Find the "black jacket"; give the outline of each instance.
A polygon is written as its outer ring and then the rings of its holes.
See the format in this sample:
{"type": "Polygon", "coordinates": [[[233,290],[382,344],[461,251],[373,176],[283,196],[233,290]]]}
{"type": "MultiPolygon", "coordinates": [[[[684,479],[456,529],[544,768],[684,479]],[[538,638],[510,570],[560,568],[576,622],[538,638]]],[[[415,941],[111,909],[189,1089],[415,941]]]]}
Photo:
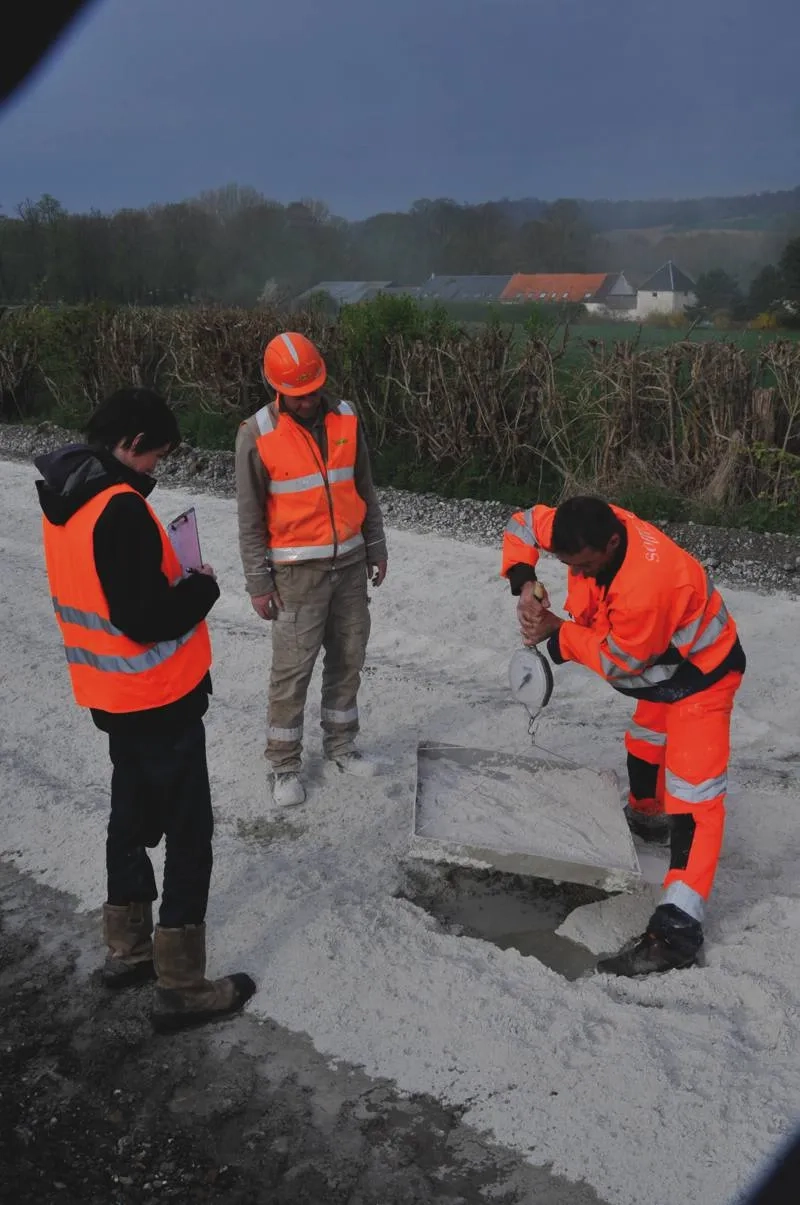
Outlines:
{"type": "MultiPolygon", "coordinates": [[[[44,479],[36,482],[41,508],[49,522],[62,527],[92,497],[111,486],[123,483],[137,491],[112,496],[94,527],[93,548],[95,565],[109,608],[110,621],[131,639],[144,644],[179,638],[205,618],[220,595],[218,584],[208,575],[192,574],[172,587],[161,570],[162,552],[161,535],[144,501],[156,484],[154,479],[129,469],[106,450],[74,443],[34,460],[44,479]]],[[[212,685],[209,674],[187,695],[171,704],[139,712],[111,713],[92,708],[93,721],[102,731],[138,734],[154,729],[180,728],[205,714],[212,685]]]]}

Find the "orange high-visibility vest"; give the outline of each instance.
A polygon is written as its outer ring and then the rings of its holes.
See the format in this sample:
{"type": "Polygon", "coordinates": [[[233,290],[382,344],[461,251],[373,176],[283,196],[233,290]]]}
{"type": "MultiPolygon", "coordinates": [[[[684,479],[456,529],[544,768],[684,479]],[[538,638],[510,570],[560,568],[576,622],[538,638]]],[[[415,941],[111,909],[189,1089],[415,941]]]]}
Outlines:
{"type": "MultiPolygon", "coordinates": [[[[672,649],[703,673],[709,673],[720,665],[737,640],[736,626],[720,594],[699,562],[655,527],[619,507],[611,508],[628,533],[625,560],[606,590],[593,580],[569,571],[566,610],[575,622],[564,622],[559,633],[559,647],[562,655],[591,669],[620,691],[638,690],[668,682],[680,668],[680,663],[657,664],[672,649]]],[[[503,540],[502,576],[506,576],[514,564],[537,565],[540,549],[550,551],[555,508],[538,505],[515,514],[508,522],[503,540]]]]}
{"type": "Polygon", "coordinates": [[[357,491],[354,478],[358,435],[358,419],[349,403],[342,401],[324,417],[328,453],[325,459],[312,435],[289,417],[279,413],[276,419],[268,406],[255,414],[259,432],[256,445],[269,479],[266,506],[266,524],[269,541],[267,560],[277,564],[340,556],[363,546],[362,526],[366,515],[366,504],[357,491]]]}
{"type": "MultiPolygon", "coordinates": [[[[145,645],[132,640],[111,623],[108,604],[95,566],[93,547],[94,526],[111,498],[117,494],[136,491],[123,483],[102,491],[80,508],[62,527],[43,519],[44,550],[52,601],[63,639],[74,696],[80,706],[116,713],[136,712],[166,705],[186,696],[203,678],[211,666],[211,648],[207,625],[202,621],[180,638],[145,645]]],[[[148,507],[163,540],[161,570],[173,585],[182,575],[181,566],[166,533],[152,509],[148,507]]]]}

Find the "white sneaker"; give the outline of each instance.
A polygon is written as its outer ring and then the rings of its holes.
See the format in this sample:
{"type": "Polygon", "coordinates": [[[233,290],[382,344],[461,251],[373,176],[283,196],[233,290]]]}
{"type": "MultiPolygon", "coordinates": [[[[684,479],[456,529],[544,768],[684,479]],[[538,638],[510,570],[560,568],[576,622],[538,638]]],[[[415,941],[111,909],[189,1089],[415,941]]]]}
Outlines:
{"type": "Polygon", "coordinates": [[[297,772],[284,772],[282,773],[275,773],[272,794],[274,804],[279,807],[296,806],[306,801],[306,792],[303,784],[297,772]]]}
{"type": "Polygon", "coordinates": [[[366,778],[374,777],[380,773],[380,765],[376,760],[359,750],[354,749],[338,754],[332,755],[329,759],[343,772],[357,777],[366,778]]]}

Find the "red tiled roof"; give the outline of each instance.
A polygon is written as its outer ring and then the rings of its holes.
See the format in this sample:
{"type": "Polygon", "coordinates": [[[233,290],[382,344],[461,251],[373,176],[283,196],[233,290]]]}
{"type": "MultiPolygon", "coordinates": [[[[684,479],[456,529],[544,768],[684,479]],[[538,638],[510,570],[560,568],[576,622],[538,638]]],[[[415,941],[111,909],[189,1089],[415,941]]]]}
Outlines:
{"type": "Polygon", "coordinates": [[[518,273],[513,276],[501,295],[501,301],[520,300],[530,300],[582,302],[588,300],[601,288],[607,277],[607,273],[591,274],[524,274],[518,273]]]}

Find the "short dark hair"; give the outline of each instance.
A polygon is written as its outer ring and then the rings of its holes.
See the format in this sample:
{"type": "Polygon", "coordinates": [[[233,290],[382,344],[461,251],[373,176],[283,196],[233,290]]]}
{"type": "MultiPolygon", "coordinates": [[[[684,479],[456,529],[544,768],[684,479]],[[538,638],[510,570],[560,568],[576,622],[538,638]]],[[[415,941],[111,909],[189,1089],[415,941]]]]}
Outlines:
{"type": "Polygon", "coordinates": [[[180,431],[175,415],[164,398],[156,392],[147,388],[127,387],[118,390],[105,399],[94,411],[87,423],[86,434],[89,443],[112,450],[121,444],[129,448],[138,434],[142,437],[136,451],[145,452],[167,446],[171,452],[181,443],[180,431]]]}
{"type": "Polygon", "coordinates": [[[609,504],[598,498],[590,496],[577,496],[564,502],[557,507],[552,530],[552,552],[570,555],[588,548],[598,551],[605,551],[613,534],[621,534],[623,528],[609,504]]]}

